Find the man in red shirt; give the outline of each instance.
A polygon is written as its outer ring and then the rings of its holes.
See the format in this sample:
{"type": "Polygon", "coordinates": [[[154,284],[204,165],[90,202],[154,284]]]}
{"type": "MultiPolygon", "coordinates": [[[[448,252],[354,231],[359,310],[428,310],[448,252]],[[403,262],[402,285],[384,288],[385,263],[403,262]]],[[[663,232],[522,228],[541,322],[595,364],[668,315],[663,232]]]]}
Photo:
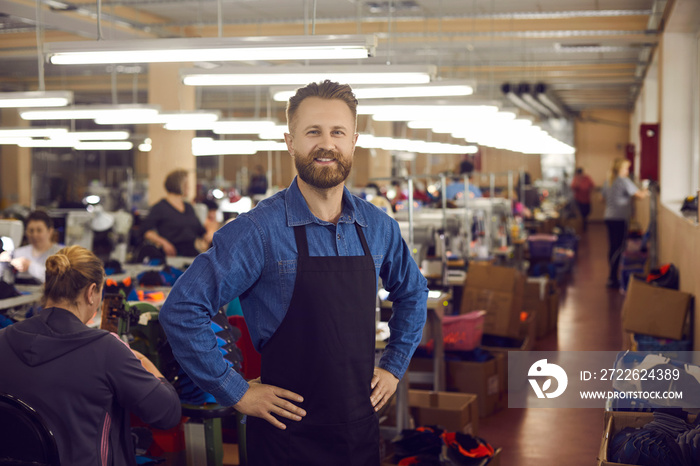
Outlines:
{"type": "Polygon", "coordinates": [[[585,232],[587,229],[587,218],[590,213],[591,207],[591,193],[594,187],[594,184],[592,180],[588,175],[584,173],[583,168],[578,167],[573,178],[571,186],[574,194],[574,198],[583,219],[583,228],[585,232]]]}

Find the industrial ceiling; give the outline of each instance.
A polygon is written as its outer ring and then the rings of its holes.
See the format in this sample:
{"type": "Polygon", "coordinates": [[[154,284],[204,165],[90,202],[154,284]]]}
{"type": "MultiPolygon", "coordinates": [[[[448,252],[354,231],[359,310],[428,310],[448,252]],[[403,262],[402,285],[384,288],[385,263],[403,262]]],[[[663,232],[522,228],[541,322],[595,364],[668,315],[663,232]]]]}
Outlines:
{"type": "MultiPolygon", "coordinates": [[[[600,108],[631,109],[674,0],[197,0],[118,0],[114,1],[0,0],[0,91],[36,90],[43,72],[46,90],[63,89],[75,91],[76,103],[139,102],[145,101],[147,65],[40,66],[37,45],[59,41],[95,41],[101,34],[101,40],[206,37],[349,34],[377,34],[378,44],[374,57],[356,62],[359,67],[374,64],[407,65],[434,65],[437,69],[437,79],[465,81],[475,86],[474,100],[503,100],[503,84],[543,83],[572,114],[600,108]]],[[[258,103],[268,90],[253,88],[232,89],[213,88],[199,91],[199,105],[203,108],[258,103]]],[[[280,64],[253,62],[249,65],[274,67],[280,64]]],[[[198,63],[194,66],[215,67],[218,63],[198,63]]],[[[691,16],[689,21],[698,21],[697,7],[691,16]]]]}

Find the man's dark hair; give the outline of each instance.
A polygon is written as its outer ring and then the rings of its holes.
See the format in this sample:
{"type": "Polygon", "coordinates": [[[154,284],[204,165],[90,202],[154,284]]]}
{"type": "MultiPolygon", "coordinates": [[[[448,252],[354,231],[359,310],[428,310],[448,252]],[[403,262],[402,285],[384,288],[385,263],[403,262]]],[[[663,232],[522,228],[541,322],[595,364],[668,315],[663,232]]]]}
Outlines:
{"type": "Polygon", "coordinates": [[[328,100],[337,99],[344,101],[350,110],[354,119],[356,119],[358,102],[350,86],[346,84],[341,84],[327,80],[320,83],[311,83],[297,90],[294,96],[289,99],[286,110],[287,121],[290,131],[295,114],[303,100],[309,97],[317,97],[328,100]]]}
{"type": "Polygon", "coordinates": [[[473,163],[468,160],[463,160],[460,164],[460,174],[470,174],[474,171],[474,167],[473,163]]]}
{"type": "Polygon", "coordinates": [[[576,168],[575,173],[575,174],[579,175],[583,174],[583,168],[580,167],[576,168]]]}

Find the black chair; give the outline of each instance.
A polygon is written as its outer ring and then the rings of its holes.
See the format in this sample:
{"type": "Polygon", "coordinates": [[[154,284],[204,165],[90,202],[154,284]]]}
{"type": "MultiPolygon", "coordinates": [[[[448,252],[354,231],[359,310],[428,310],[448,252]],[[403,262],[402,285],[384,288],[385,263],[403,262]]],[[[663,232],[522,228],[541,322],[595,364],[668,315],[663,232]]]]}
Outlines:
{"type": "Polygon", "coordinates": [[[0,464],[20,466],[24,465],[41,466],[60,466],[59,456],[55,438],[53,434],[37,411],[26,403],[13,395],[0,393],[0,464]]]}

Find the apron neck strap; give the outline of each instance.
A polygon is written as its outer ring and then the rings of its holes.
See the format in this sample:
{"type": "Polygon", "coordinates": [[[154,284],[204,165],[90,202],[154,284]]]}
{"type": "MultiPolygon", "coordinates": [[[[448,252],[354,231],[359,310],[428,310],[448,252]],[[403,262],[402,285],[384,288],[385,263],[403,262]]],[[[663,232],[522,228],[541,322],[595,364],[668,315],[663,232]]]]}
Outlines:
{"type": "MultiPolygon", "coordinates": [[[[307,257],[309,256],[306,232],[306,225],[300,225],[294,227],[295,238],[299,257],[307,257]]],[[[354,224],[359,238],[366,256],[372,256],[362,229],[356,221],[354,224]]]]}

